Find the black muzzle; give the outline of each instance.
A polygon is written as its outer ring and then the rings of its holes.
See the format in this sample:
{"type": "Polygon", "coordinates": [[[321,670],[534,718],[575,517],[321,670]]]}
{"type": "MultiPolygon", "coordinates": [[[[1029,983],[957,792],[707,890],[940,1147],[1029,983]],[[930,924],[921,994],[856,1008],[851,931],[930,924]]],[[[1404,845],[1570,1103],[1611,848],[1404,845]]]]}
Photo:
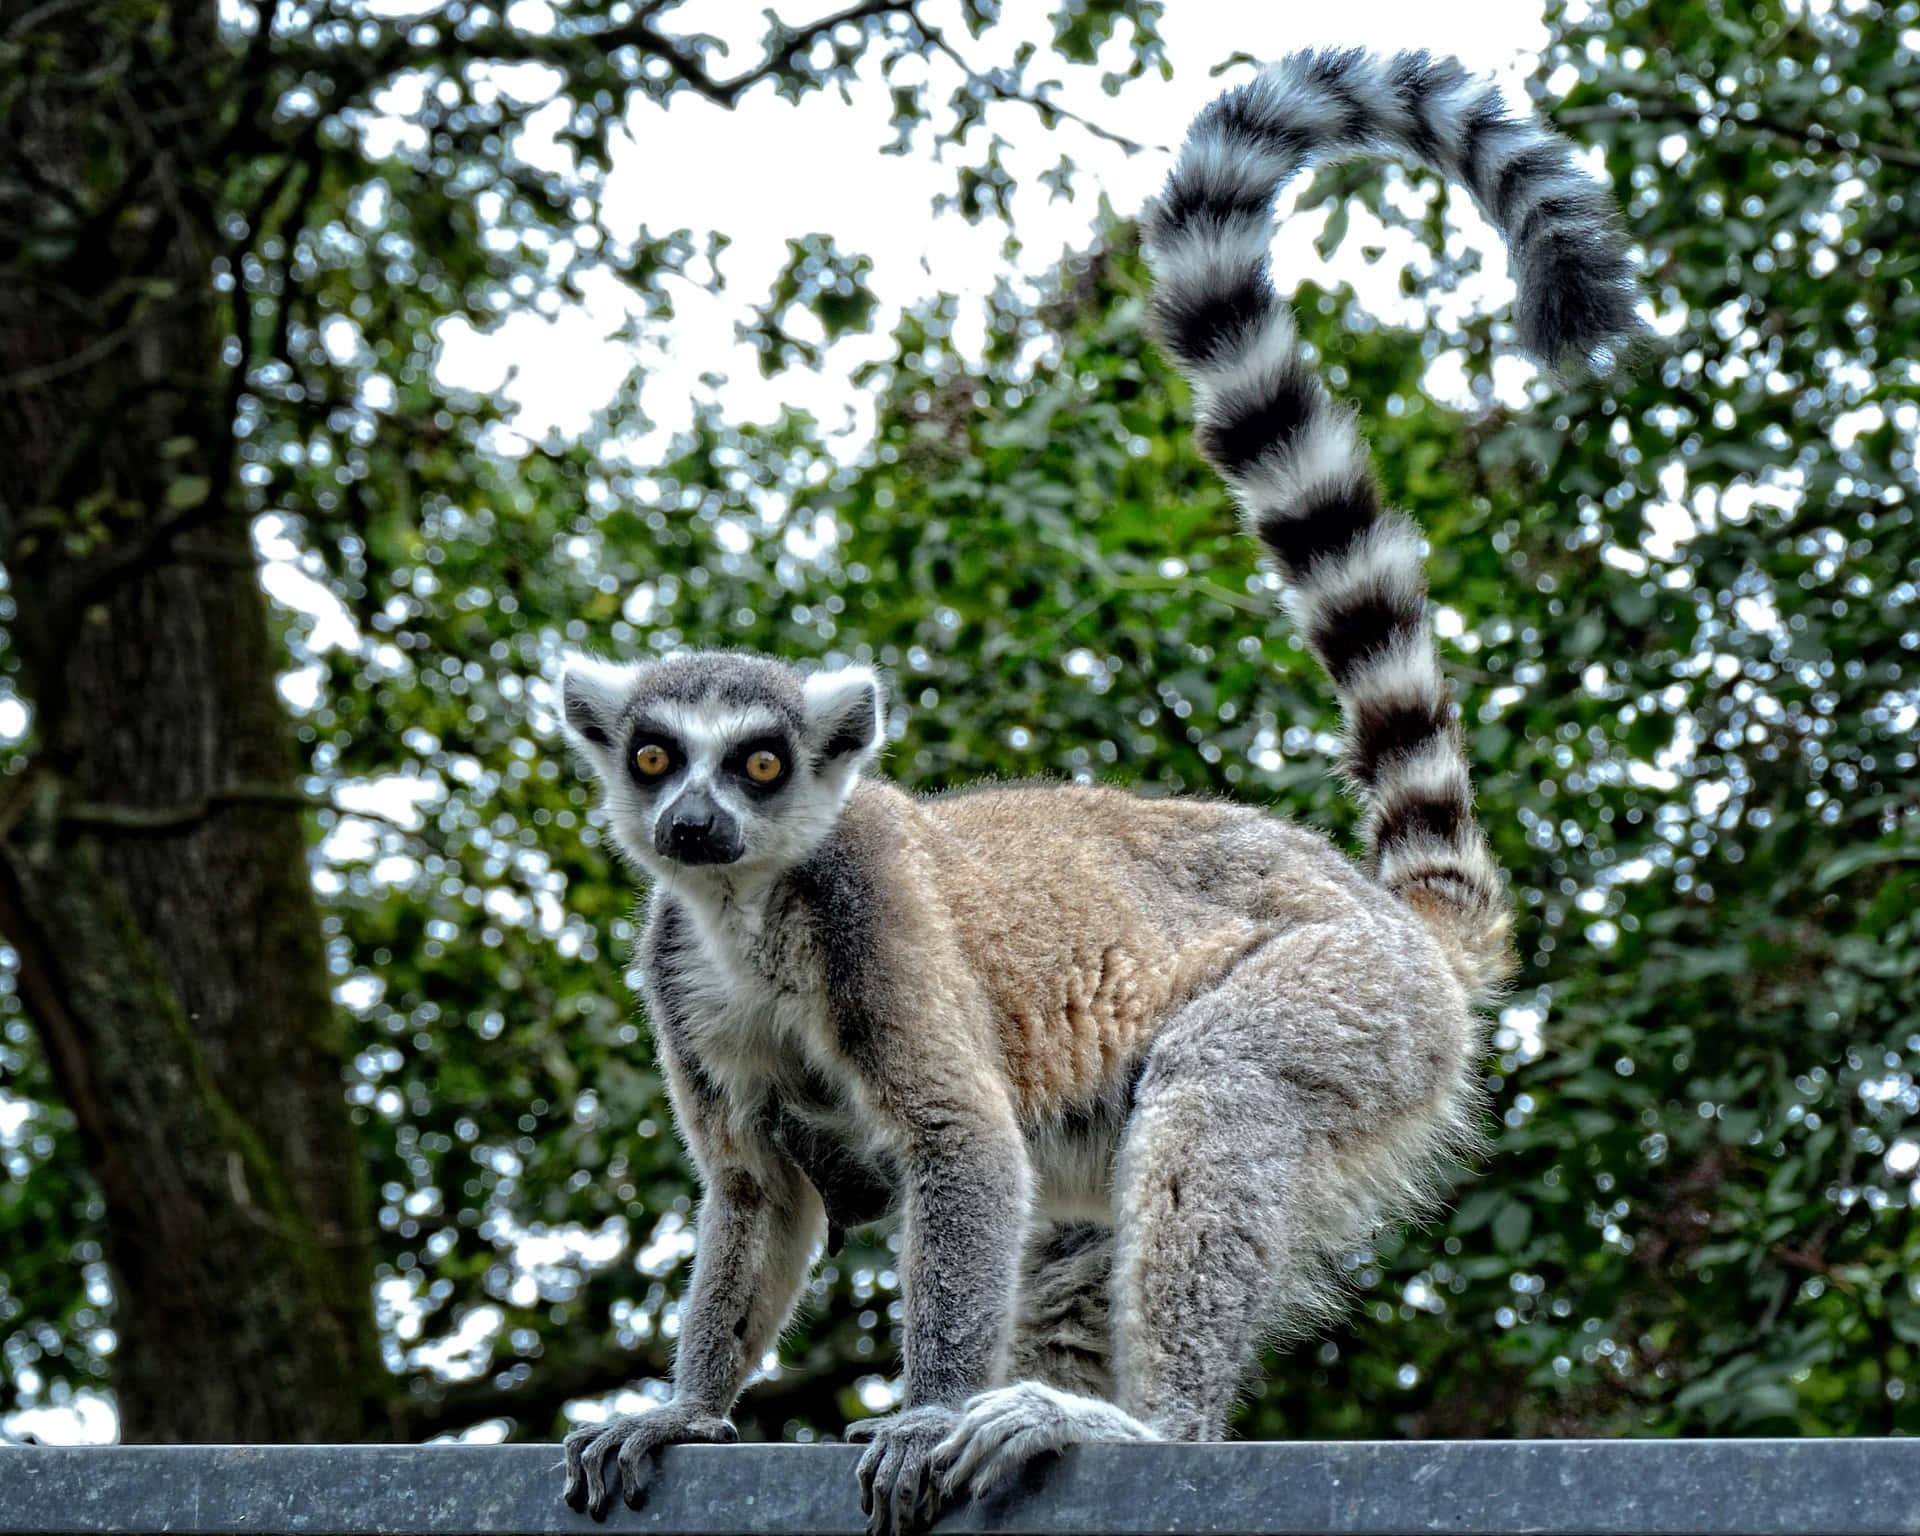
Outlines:
{"type": "Polygon", "coordinates": [[[704,788],[695,786],[684,791],[657,819],[654,840],[658,854],[689,866],[726,864],[739,860],[744,849],[738,820],[718,805],[704,788]]]}

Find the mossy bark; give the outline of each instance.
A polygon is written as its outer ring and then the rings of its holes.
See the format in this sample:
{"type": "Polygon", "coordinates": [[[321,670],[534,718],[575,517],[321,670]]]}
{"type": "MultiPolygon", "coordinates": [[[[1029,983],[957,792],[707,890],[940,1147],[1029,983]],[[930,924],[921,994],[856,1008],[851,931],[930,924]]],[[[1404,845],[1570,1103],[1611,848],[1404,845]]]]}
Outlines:
{"type": "Polygon", "coordinates": [[[232,370],[221,356],[229,323],[212,281],[223,248],[218,193],[228,169],[194,160],[194,124],[214,143],[237,54],[218,35],[216,5],[117,3],[47,9],[37,28],[38,72],[11,97],[4,150],[45,184],[44,218],[0,237],[0,548],[17,608],[9,627],[36,722],[28,771],[0,784],[0,934],[19,956],[18,986],[104,1193],[115,1291],[113,1379],[125,1439],[164,1441],[351,1440],[384,1433],[389,1390],[371,1312],[371,1246],[287,723],[273,684],[279,658],[232,469],[232,370]]]}

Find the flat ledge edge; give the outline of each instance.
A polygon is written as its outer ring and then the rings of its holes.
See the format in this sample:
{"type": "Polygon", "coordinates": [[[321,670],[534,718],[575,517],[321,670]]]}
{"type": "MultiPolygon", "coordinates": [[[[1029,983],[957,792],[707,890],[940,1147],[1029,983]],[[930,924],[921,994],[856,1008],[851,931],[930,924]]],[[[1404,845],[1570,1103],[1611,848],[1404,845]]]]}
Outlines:
{"type": "MultiPolygon", "coordinates": [[[[935,1531],[999,1536],[1428,1536],[1920,1536],[1920,1439],[1239,1442],[1230,1444],[1090,1445],[1036,1464],[1013,1488],[942,1517],[935,1531]]],[[[147,1446],[0,1449],[0,1536],[586,1536],[597,1527],[560,1504],[557,1445],[147,1446]]],[[[602,1529],[674,1536],[865,1536],[852,1479],[858,1449],[844,1445],[677,1446],[664,1453],[642,1510],[617,1505],[602,1529]]]]}

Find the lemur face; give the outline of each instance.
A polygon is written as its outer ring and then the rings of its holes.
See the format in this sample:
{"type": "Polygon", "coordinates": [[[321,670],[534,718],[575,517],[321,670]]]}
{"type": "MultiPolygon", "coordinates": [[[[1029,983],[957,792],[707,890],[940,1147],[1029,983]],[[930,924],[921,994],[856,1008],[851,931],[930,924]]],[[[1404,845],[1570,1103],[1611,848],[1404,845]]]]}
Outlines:
{"type": "Polygon", "coordinates": [[[638,868],[656,877],[681,878],[693,870],[768,875],[806,860],[831,830],[862,766],[879,747],[881,692],[873,672],[859,667],[807,677],[770,658],[725,652],[700,652],[651,663],[611,664],[580,655],[569,657],[561,685],[566,733],[601,783],[615,841],[638,868]]]}

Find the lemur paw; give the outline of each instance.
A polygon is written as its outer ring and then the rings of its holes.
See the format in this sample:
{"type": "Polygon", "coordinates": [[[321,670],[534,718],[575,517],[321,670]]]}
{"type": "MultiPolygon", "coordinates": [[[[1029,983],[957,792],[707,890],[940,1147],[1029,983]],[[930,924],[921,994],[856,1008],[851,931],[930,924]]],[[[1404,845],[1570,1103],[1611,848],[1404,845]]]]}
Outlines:
{"type": "Polygon", "coordinates": [[[945,1498],[981,1497],[1001,1485],[1035,1457],[1083,1442],[1154,1440],[1160,1438],[1144,1425],[1106,1401],[1068,1393],[1032,1380],[975,1395],[965,1406],[953,1431],[933,1451],[939,1493],[945,1498]]]}
{"type": "Polygon", "coordinates": [[[867,1514],[869,1536],[907,1536],[931,1523],[938,1512],[939,1500],[932,1473],[934,1447],[953,1431],[959,1418],[953,1410],[937,1405],[924,1405],[887,1416],[858,1422],[847,1429],[848,1442],[868,1444],[857,1469],[862,1513],[867,1514]]]}
{"type": "Polygon", "coordinates": [[[629,1508],[640,1508],[653,1469],[654,1453],[667,1445],[681,1443],[732,1444],[739,1436],[730,1420],[671,1402],[651,1410],[577,1428],[563,1439],[566,1478],[563,1498],[574,1510],[584,1510],[597,1521],[605,1518],[615,1486],[607,1477],[609,1461],[617,1463],[619,1485],[629,1508]]]}

